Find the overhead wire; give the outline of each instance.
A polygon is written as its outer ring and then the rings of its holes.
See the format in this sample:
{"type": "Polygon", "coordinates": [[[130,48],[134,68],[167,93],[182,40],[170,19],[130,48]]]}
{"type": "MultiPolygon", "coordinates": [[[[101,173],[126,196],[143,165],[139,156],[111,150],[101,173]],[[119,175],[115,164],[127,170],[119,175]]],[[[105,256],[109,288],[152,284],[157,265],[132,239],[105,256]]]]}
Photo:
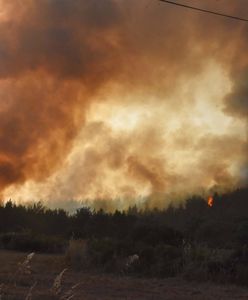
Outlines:
{"type": "Polygon", "coordinates": [[[224,17],[231,19],[237,20],[239,21],[248,22],[248,19],[243,18],[236,16],[230,15],[215,11],[205,9],[198,7],[193,6],[181,3],[167,0],[159,0],[157,1],[163,2],[168,4],[177,6],[193,10],[201,12],[210,14],[219,16],[224,17]]]}

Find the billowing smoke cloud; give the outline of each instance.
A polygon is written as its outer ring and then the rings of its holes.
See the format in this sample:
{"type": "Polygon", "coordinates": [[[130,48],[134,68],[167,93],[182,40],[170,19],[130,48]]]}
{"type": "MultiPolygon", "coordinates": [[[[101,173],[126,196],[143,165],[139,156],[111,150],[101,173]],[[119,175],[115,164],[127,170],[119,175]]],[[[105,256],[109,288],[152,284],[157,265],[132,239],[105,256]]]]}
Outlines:
{"type": "Polygon", "coordinates": [[[226,112],[241,118],[243,118],[247,120],[248,114],[248,70],[245,69],[242,73],[237,75],[235,79],[235,83],[234,87],[232,91],[226,98],[226,112]]]}
{"type": "MultiPolygon", "coordinates": [[[[0,190],[2,197],[26,200],[42,199],[56,202],[71,199],[124,199],[129,203],[140,197],[150,197],[154,206],[160,198],[181,197],[188,193],[200,192],[204,190],[233,188],[246,183],[247,165],[247,75],[248,61],[246,53],[248,49],[247,24],[230,20],[195,13],[163,4],[158,1],[104,0],[100,1],[92,0],[27,0],[23,2],[2,0],[0,4],[0,190]]],[[[211,1],[200,2],[204,7],[242,16],[246,1],[211,1]]],[[[194,5],[194,0],[185,2],[194,5]]]]}
{"type": "Polygon", "coordinates": [[[226,107],[225,108],[225,112],[238,118],[243,119],[246,124],[246,141],[243,145],[244,158],[240,170],[240,179],[246,186],[248,182],[248,66],[244,70],[235,77],[235,83],[232,92],[228,94],[225,100],[226,107]]]}
{"type": "Polygon", "coordinates": [[[105,1],[99,6],[90,1],[86,5],[81,1],[28,1],[24,4],[17,1],[8,2],[2,1],[1,6],[2,11],[7,10],[6,14],[10,17],[0,23],[0,58],[1,98],[0,139],[1,149],[0,184],[2,189],[11,184],[25,181],[30,178],[40,180],[47,177],[58,165],[68,152],[73,140],[84,120],[84,114],[90,98],[104,81],[112,77],[115,70],[115,48],[108,39],[108,31],[118,23],[119,17],[117,6],[109,1],[105,1]]]}

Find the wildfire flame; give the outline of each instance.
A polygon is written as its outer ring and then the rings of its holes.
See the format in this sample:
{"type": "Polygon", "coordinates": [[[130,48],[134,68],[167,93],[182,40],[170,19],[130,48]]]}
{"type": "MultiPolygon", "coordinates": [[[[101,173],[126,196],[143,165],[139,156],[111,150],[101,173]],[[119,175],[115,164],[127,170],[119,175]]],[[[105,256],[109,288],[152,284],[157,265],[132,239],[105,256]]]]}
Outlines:
{"type": "Polygon", "coordinates": [[[209,196],[208,199],[208,206],[211,207],[213,206],[214,200],[212,196],[209,196]]]}

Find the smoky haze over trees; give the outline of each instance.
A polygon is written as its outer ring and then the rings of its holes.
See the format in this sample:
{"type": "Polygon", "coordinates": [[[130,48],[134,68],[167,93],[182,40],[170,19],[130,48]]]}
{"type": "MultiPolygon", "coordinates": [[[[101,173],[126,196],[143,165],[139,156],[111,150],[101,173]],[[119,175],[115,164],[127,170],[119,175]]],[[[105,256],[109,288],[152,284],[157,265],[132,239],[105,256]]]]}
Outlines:
{"type": "MultiPolygon", "coordinates": [[[[247,222],[247,189],[239,189],[233,192],[221,195],[215,194],[212,208],[208,205],[207,201],[199,196],[195,196],[186,200],[186,202],[178,207],[171,205],[166,210],[150,209],[140,210],[135,206],[131,207],[126,211],[116,211],[111,214],[101,209],[96,211],[87,207],[83,207],[77,210],[74,214],[70,214],[62,209],[48,209],[40,203],[27,206],[13,204],[10,199],[5,205],[0,207],[0,232],[14,232],[40,234],[51,236],[55,235],[68,239],[72,237],[76,238],[107,237],[121,238],[130,234],[136,225],[153,226],[167,226],[186,234],[189,230],[187,238],[205,238],[199,232],[197,237],[194,231],[204,230],[201,226],[208,228],[216,233],[213,237],[218,246],[224,246],[228,247],[239,241],[233,239],[232,235],[241,224],[247,222]],[[227,224],[225,235],[221,231],[227,224]],[[232,226],[232,230],[228,229],[232,226]]],[[[206,243],[211,242],[206,239],[206,243]]]]}
{"type": "Polygon", "coordinates": [[[73,268],[88,270],[100,270],[106,272],[123,273],[150,276],[159,276],[166,277],[181,274],[190,279],[205,280],[211,279],[217,282],[229,282],[247,285],[248,247],[248,237],[247,233],[248,219],[247,189],[240,189],[230,193],[221,195],[215,194],[212,207],[211,208],[203,198],[195,196],[187,200],[184,205],[176,208],[172,206],[165,210],[150,210],[138,211],[137,207],[130,207],[128,211],[109,213],[102,210],[93,211],[86,207],[77,210],[76,214],[70,215],[63,210],[51,210],[46,208],[39,203],[28,207],[14,205],[10,201],[0,208],[0,245],[2,249],[25,251],[60,253],[67,251],[67,263],[73,268]],[[138,255],[138,260],[131,268],[126,268],[123,264],[128,256],[138,255]]]}

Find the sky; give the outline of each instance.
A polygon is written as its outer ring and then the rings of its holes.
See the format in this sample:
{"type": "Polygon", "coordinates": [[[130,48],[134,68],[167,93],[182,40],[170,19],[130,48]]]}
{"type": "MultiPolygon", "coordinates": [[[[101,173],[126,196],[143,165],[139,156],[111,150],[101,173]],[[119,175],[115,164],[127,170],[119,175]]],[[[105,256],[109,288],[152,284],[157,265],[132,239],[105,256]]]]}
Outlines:
{"type": "MultiPolygon", "coordinates": [[[[247,185],[248,179],[248,23],[196,12],[153,0],[0,0],[0,200],[5,201],[11,199],[20,203],[42,200],[50,206],[70,208],[83,201],[94,207],[104,206],[108,209],[122,209],[137,203],[152,207],[163,207],[172,201],[178,201],[192,194],[206,194],[230,190],[247,185]]],[[[248,18],[247,0],[178,0],[178,2],[237,16],[248,18]]]]}

